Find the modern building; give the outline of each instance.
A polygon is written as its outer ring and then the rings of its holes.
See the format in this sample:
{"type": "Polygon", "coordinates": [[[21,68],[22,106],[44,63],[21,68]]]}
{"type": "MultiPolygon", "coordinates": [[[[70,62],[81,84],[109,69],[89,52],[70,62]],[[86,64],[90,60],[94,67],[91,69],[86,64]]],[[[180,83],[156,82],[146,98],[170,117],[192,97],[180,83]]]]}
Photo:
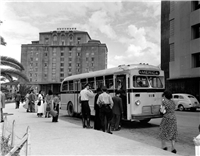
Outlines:
{"type": "Polygon", "coordinates": [[[108,52],[106,44],[102,44],[99,40],[92,40],[88,33],[84,31],[79,31],[74,28],[59,28],[55,31],[47,32],[43,32],[39,33],[39,41],[32,41],[32,44],[22,44],[21,49],[21,62],[25,69],[25,73],[29,79],[31,83],[36,85],[37,90],[41,89],[45,91],[51,89],[55,92],[59,92],[60,83],[65,77],[77,74],[99,70],[107,68],[107,52],[108,52]]]}
{"type": "Polygon", "coordinates": [[[162,1],[161,4],[161,69],[165,70],[166,80],[166,85],[168,89],[172,90],[172,92],[190,93],[197,97],[200,101],[200,1],[162,1]]]}

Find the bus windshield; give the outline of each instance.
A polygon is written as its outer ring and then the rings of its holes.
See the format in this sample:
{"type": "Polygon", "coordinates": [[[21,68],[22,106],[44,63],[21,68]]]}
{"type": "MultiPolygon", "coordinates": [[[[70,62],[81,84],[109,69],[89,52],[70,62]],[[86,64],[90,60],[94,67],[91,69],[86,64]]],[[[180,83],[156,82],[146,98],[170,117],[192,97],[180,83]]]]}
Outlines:
{"type": "Polygon", "coordinates": [[[133,76],[133,86],[136,87],[141,87],[156,88],[163,88],[163,85],[161,80],[160,77],[152,76],[133,76]]]}

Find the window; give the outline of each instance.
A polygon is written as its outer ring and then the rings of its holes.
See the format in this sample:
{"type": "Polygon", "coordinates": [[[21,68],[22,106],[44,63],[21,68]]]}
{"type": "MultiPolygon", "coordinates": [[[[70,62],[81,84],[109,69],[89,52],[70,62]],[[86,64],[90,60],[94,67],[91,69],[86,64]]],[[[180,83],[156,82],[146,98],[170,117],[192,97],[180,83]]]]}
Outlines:
{"type": "Polygon", "coordinates": [[[192,34],[192,39],[195,39],[200,38],[200,24],[195,24],[197,25],[192,26],[192,32],[191,30],[192,34]]]}
{"type": "Polygon", "coordinates": [[[53,41],[57,41],[57,36],[55,34],[53,37],[53,41]]]}
{"type": "Polygon", "coordinates": [[[96,77],[96,88],[102,88],[103,84],[104,86],[104,81],[103,76],[99,77],[96,77]]]}
{"type": "Polygon", "coordinates": [[[62,39],[61,45],[65,45],[65,41],[63,40],[62,39]]]}
{"type": "Polygon", "coordinates": [[[64,58],[60,58],[60,61],[64,61],[64,58]]]}
{"type": "Polygon", "coordinates": [[[170,45],[170,61],[174,61],[174,43],[173,43],[171,44],[170,45]]]}
{"type": "Polygon", "coordinates": [[[77,63],[77,66],[80,67],[80,63],[77,63]]]}
{"type": "Polygon", "coordinates": [[[77,53],[77,56],[80,56],[80,53],[77,53]]]}
{"type": "Polygon", "coordinates": [[[152,88],[163,88],[163,85],[161,80],[160,77],[156,77],[150,76],[148,78],[150,84],[152,88]]]}
{"type": "Polygon", "coordinates": [[[105,76],[105,84],[108,89],[114,89],[113,76],[114,75],[108,75],[110,76],[105,76]]]}
{"type": "Polygon", "coordinates": [[[32,73],[29,73],[29,76],[32,77],[32,73]]]}
{"type": "Polygon", "coordinates": [[[92,57],[91,60],[94,61],[94,57],[92,57]]]}
{"type": "Polygon", "coordinates": [[[68,82],[66,80],[63,84],[62,89],[64,91],[68,90],[68,82]]]}
{"type": "Polygon", "coordinates": [[[61,56],[64,56],[64,54],[65,53],[61,52],[61,56]]]}
{"type": "Polygon", "coordinates": [[[77,43],[80,44],[81,38],[79,36],[77,39],[77,43]]]}
{"type": "Polygon", "coordinates": [[[192,66],[193,68],[197,68],[200,67],[200,51],[199,53],[193,54],[192,55],[192,66]]]}
{"type": "Polygon", "coordinates": [[[88,78],[88,83],[90,84],[91,88],[91,89],[95,89],[94,78],[88,78]]]}
{"type": "Polygon", "coordinates": [[[72,51],[72,49],[73,48],[69,47],[69,51],[72,51]]]}
{"type": "Polygon", "coordinates": [[[69,67],[71,67],[71,63],[69,63],[69,67]]]}
{"type": "Polygon", "coordinates": [[[71,72],[71,69],[69,67],[68,71],[71,72]]]}
{"type": "Polygon", "coordinates": [[[49,40],[49,38],[45,38],[45,43],[48,44],[49,40]]]}
{"type": "Polygon", "coordinates": [[[31,56],[30,60],[33,61],[33,58],[31,56]]]}
{"type": "Polygon", "coordinates": [[[149,87],[149,84],[146,76],[133,76],[133,86],[136,87],[149,87]]]}
{"type": "Polygon", "coordinates": [[[192,11],[194,11],[198,9],[200,9],[200,1],[191,1],[192,3],[192,11]]]}
{"type": "Polygon", "coordinates": [[[46,53],[43,55],[47,56],[49,54],[46,53]]]}
{"type": "Polygon", "coordinates": [[[69,81],[69,90],[73,90],[73,81],[69,81]]]}
{"type": "Polygon", "coordinates": [[[60,72],[63,72],[64,70],[64,68],[60,68],[60,72]]]}
{"type": "Polygon", "coordinates": [[[174,19],[170,20],[170,37],[173,36],[174,36],[174,19]]]}
{"type": "Polygon", "coordinates": [[[73,53],[69,52],[69,56],[73,55],[71,54],[73,53]]]}
{"type": "Polygon", "coordinates": [[[62,51],[64,51],[64,48],[62,47],[59,49],[62,51]]]}
{"type": "Polygon", "coordinates": [[[64,65],[64,63],[60,63],[60,66],[63,67],[64,65]]]}
{"type": "Polygon", "coordinates": [[[72,61],[72,58],[69,58],[69,61],[72,61]]]}
{"type": "Polygon", "coordinates": [[[86,61],[88,61],[88,57],[86,57],[86,61]]]}
{"type": "Polygon", "coordinates": [[[60,73],[60,77],[64,77],[64,73],[60,73]]]}

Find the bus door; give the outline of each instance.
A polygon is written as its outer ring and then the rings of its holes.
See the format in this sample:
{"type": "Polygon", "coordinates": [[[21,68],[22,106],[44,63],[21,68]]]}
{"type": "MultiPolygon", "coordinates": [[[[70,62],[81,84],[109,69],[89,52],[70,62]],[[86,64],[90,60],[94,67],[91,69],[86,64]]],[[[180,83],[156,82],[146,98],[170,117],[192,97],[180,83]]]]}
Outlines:
{"type": "Polygon", "coordinates": [[[81,109],[79,101],[80,87],[80,81],[76,80],[77,81],[74,81],[75,86],[73,87],[75,87],[74,92],[75,90],[74,96],[75,94],[74,98],[75,98],[74,102],[75,100],[74,106],[74,110],[76,113],[80,113],[81,109]]]}
{"type": "Polygon", "coordinates": [[[127,85],[126,74],[119,74],[121,75],[116,75],[115,84],[115,88],[116,90],[120,90],[121,91],[121,95],[120,96],[122,100],[123,111],[123,115],[122,117],[123,119],[127,119],[127,85]]]}

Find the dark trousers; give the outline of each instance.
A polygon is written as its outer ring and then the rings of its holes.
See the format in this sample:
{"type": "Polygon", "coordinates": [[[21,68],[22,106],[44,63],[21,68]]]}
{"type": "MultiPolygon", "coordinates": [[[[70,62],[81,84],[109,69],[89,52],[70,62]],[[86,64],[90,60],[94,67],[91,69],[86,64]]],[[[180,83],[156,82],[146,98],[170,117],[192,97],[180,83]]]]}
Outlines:
{"type": "Polygon", "coordinates": [[[16,109],[19,108],[20,102],[21,101],[16,101],[16,109]]]}
{"type": "Polygon", "coordinates": [[[52,122],[58,122],[59,112],[59,105],[55,105],[57,106],[54,106],[54,110],[57,111],[57,115],[55,116],[56,117],[52,116],[52,122]]]}
{"type": "Polygon", "coordinates": [[[110,123],[111,125],[112,114],[112,110],[109,105],[102,105],[100,109],[100,116],[102,127],[102,129],[105,133],[105,131],[110,132],[110,125],[111,127],[110,123]]]}
{"type": "Polygon", "coordinates": [[[89,127],[90,127],[90,114],[91,112],[88,101],[81,101],[81,105],[82,109],[81,107],[82,115],[82,119],[83,127],[89,127]],[[86,126],[85,121],[86,119],[87,121],[87,126],[86,126]]]}
{"type": "Polygon", "coordinates": [[[102,126],[101,125],[100,115],[99,110],[100,109],[99,106],[96,106],[95,114],[94,125],[94,129],[99,130],[100,130],[102,126]]]}
{"type": "Polygon", "coordinates": [[[0,122],[3,122],[4,121],[3,114],[3,108],[0,108],[1,117],[0,115],[1,119],[0,122]]]}
{"type": "Polygon", "coordinates": [[[34,102],[29,102],[28,106],[28,110],[26,111],[30,112],[28,111],[32,112],[35,112],[35,106],[34,102]]]}

